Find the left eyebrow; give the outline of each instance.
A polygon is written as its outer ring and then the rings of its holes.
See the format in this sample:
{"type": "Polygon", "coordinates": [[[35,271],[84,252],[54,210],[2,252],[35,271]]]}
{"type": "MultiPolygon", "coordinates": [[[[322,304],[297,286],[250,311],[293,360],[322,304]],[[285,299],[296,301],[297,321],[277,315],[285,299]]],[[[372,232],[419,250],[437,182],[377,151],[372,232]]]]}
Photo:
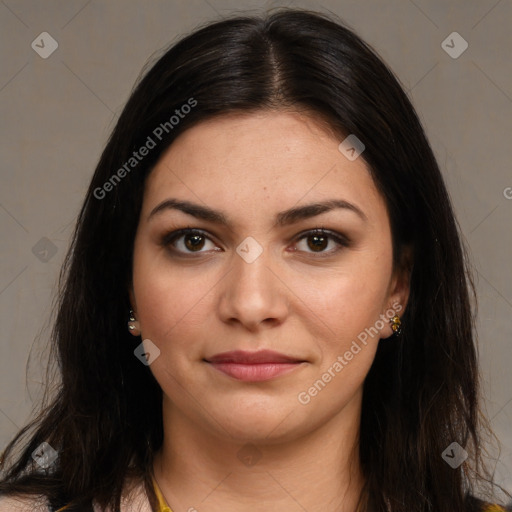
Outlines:
{"type": "Polygon", "coordinates": [[[300,220],[310,218],[335,209],[345,209],[353,212],[359,216],[363,221],[367,221],[368,219],[364,212],[357,206],[344,200],[336,199],[314,203],[303,206],[292,208],[279,213],[276,217],[276,226],[284,226],[292,224],[300,220]]]}
{"type": "MultiPolygon", "coordinates": [[[[281,212],[276,215],[274,227],[291,225],[301,220],[311,218],[326,212],[336,209],[343,209],[351,211],[358,215],[363,221],[367,221],[368,219],[364,212],[357,206],[344,200],[336,199],[332,199],[326,201],[314,203],[289,209],[281,212]]],[[[230,225],[227,217],[224,213],[199,204],[188,201],[170,198],[157,205],[151,212],[148,217],[148,221],[155,215],[169,209],[175,209],[187,214],[203,220],[226,226],[230,225]]]]}

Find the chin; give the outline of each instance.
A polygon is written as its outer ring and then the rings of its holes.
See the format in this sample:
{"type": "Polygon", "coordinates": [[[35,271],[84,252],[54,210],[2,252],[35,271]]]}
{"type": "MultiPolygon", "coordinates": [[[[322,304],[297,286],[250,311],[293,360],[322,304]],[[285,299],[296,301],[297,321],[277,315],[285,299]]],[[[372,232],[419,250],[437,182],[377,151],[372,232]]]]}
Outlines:
{"type": "Polygon", "coordinates": [[[276,444],[291,440],[298,438],[307,433],[309,423],[307,418],[298,418],[296,414],[293,414],[293,409],[282,406],[276,407],[272,410],[268,407],[264,408],[260,406],[245,411],[237,408],[230,408],[227,415],[223,417],[215,416],[218,422],[217,426],[221,424],[223,428],[220,432],[224,438],[227,432],[230,440],[242,443],[267,444],[276,444]]]}

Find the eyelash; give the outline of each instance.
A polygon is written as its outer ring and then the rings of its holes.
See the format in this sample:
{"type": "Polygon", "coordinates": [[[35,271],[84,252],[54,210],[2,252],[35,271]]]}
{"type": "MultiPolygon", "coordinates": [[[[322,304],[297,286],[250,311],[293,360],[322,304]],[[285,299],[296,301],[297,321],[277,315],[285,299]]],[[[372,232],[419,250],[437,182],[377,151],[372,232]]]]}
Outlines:
{"type": "MultiPolygon", "coordinates": [[[[294,243],[297,243],[304,239],[314,236],[320,236],[332,240],[339,245],[334,250],[326,251],[312,252],[307,251],[306,254],[313,254],[318,258],[331,256],[350,245],[348,238],[338,233],[321,228],[316,228],[298,234],[294,243]]],[[[213,242],[209,236],[203,231],[192,228],[184,228],[165,234],[162,238],[161,243],[164,247],[168,247],[174,243],[180,238],[186,235],[199,235],[213,242]]],[[[203,253],[203,251],[193,252],[183,252],[171,247],[170,251],[186,257],[194,257],[203,253]]]]}

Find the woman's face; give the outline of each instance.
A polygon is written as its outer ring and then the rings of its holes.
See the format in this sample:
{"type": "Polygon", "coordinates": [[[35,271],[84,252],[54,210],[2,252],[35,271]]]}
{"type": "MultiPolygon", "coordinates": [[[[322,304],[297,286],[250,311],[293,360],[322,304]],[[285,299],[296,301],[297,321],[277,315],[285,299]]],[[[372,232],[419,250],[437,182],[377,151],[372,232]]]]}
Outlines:
{"type": "Polygon", "coordinates": [[[363,382],[371,365],[379,339],[392,335],[389,318],[402,309],[407,297],[392,269],[392,240],[386,207],[372,180],[362,156],[350,162],[338,148],[340,141],[325,133],[313,118],[282,112],[221,117],[192,127],[176,139],[147,178],[134,250],[132,303],[144,340],[150,340],[161,352],[149,366],[164,392],[164,408],[216,436],[240,440],[273,440],[299,437],[342,415],[358,416],[363,382]],[[247,357],[264,350],[279,354],[259,354],[259,360],[247,357]],[[221,354],[242,350],[245,354],[221,354]],[[177,232],[193,228],[192,234],[177,232]]]}

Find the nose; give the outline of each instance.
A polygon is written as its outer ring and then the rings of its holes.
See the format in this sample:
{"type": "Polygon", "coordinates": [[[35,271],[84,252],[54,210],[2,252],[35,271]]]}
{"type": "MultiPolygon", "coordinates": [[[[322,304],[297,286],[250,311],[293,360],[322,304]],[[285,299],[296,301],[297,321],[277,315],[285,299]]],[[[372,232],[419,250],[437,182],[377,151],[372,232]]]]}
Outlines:
{"type": "Polygon", "coordinates": [[[223,322],[230,324],[240,324],[250,331],[256,331],[266,327],[276,326],[283,323],[288,313],[289,307],[289,299],[286,292],[287,288],[279,277],[276,264],[272,266],[271,257],[265,249],[257,259],[249,263],[237,254],[234,254],[231,268],[221,283],[220,299],[218,303],[218,312],[223,322]]]}

